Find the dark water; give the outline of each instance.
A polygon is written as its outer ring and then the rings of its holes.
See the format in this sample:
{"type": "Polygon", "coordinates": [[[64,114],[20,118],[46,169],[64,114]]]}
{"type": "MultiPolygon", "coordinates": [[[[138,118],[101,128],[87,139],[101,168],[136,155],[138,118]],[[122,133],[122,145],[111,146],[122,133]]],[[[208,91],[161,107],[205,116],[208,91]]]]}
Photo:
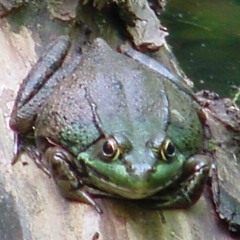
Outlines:
{"type": "Polygon", "coordinates": [[[194,81],[196,90],[204,89],[208,89],[216,92],[223,96],[233,97],[239,90],[240,86],[240,0],[169,0],[166,11],[161,18],[162,24],[168,28],[170,35],[168,39],[181,66],[187,75],[194,81]]]}

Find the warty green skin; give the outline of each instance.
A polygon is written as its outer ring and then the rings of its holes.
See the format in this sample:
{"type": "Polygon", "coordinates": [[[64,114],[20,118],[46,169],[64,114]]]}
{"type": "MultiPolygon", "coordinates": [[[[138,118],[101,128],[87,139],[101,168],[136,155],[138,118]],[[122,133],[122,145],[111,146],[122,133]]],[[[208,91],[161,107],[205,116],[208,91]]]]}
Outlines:
{"type": "MultiPolygon", "coordinates": [[[[209,164],[205,156],[199,154],[203,144],[203,132],[202,123],[199,117],[199,107],[190,94],[186,89],[173,81],[128,57],[114,51],[101,39],[96,39],[89,48],[81,57],[74,70],[63,78],[51,92],[42,97],[42,102],[37,112],[30,112],[31,120],[23,118],[23,107],[15,107],[11,119],[11,127],[19,134],[23,135],[29,132],[22,128],[23,122],[29,128],[34,127],[34,136],[37,147],[47,160],[55,180],[64,196],[68,198],[86,202],[94,206],[99,210],[93,199],[93,195],[103,195],[133,199],[153,199],[153,207],[185,207],[194,203],[200,196],[207,178],[209,170],[209,164]],[[113,143],[114,153],[109,155],[104,154],[106,143],[113,143]],[[172,147],[167,149],[167,145],[172,147]]],[[[21,88],[19,94],[24,95],[25,88],[21,88]]],[[[32,110],[35,104],[30,104],[32,110]]],[[[47,81],[51,82],[54,77],[47,81]]]]}

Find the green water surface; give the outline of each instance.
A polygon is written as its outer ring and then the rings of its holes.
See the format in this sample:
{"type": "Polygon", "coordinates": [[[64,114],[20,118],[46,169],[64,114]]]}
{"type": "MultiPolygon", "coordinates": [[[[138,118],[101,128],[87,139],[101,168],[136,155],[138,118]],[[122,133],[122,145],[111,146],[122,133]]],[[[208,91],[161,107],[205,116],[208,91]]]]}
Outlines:
{"type": "Polygon", "coordinates": [[[196,90],[207,89],[216,92],[222,96],[232,97],[240,90],[240,0],[170,0],[164,13],[161,17],[162,24],[167,27],[169,31],[169,35],[168,39],[181,66],[190,79],[194,82],[196,90]]]}

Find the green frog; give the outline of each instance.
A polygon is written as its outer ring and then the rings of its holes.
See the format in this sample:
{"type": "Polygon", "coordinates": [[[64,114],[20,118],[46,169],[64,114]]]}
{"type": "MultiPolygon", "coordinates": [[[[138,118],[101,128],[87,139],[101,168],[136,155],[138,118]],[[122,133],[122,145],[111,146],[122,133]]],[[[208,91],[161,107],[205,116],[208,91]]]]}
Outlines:
{"type": "Polygon", "coordinates": [[[160,65],[160,72],[110,48],[104,40],[98,38],[81,54],[76,51],[70,58],[66,57],[70,45],[69,40],[66,36],[61,36],[49,48],[36,64],[22,83],[11,115],[10,126],[16,133],[18,147],[14,162],[24,150],[48,170],[62,193],[66,198],[87,203],[94,206],[96,210],[101,211],[94,200],[95,196],[102,196],[122,198],[136,200],[146,200],[151,202],[150,206],[155,208],[184,208],[190,206],[198,200],[203,190],[209,174],[210,164],[202,149],[204,137],[201,110],[192,93],[182,82],[179,78],[160,65]]]}

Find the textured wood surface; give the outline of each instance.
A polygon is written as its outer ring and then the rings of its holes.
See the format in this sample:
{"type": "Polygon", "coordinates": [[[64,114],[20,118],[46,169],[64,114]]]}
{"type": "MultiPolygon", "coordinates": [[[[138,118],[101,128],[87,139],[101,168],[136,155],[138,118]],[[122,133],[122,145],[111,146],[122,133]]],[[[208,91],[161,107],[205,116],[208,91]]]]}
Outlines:
{"type": "MultiPolygon", "coordinates": [[[[47,41],[59,31],[55,24],[43,26],[39,16],[39,23],[35,29],[27,26],[31,20],[26,11],[25,19],[21,18],[22,23],[16,27],[11,17],[0,19],[0,47],[1,51],[0,64],[1,73],[0,78],[0,201],[0,239],[11,239],[15,240],[28,239],[44,239],[48,240],[63,239],[73,240],[78,239],[89,240],[93,239],[110,240],[141,240],[162,239],[160,240],[181,239],[188,240],[210,239],[227,240],[232,238],[224,224],[220,222],[215,213],[211,199],[211,193],[208,187],[198,203],[186,210],[157,210],[149,211],[131,202],[107,199],[97,199],[98,203],[103,210],[103,214],[99,214],[92,208],[86,204],[67,201],[58,192],[52,179],[45,174],[25,155],[21,156],[21,161],[12,167],[11,162],[14,149],[13,132],[9,129],[8,122],[15,97],[20,83],[35,62],[41,52],[43,52],[47,41]]],[[[42,18],[47,17],[42,10],[42,18]]]]}

